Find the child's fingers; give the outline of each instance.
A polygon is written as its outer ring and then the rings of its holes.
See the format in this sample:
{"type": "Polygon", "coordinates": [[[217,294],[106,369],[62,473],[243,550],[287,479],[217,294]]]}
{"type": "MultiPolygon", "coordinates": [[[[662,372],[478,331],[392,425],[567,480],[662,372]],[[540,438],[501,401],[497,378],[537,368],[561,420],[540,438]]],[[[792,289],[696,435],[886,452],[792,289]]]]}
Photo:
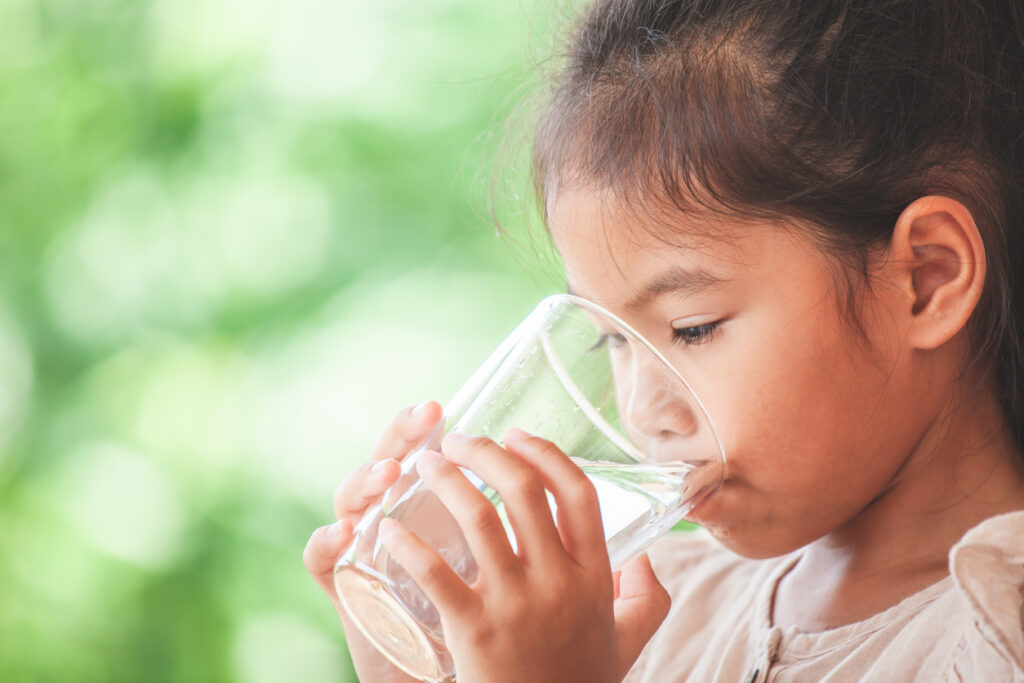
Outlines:
{"type": "Polygon", "coordinates": [[[607,551],[596,489],[580,468],[571,461],[559,448],[549,441],[530,435],[520,429],[509,429],[505,435],[505,448],[521,458],[536,471],[545,488],[551,491],[557,504],[558,531],[566,551],[582,565],[587,566],[602,560],[607,564],[607,551]]]}
{"type": "Polygon", "coordinates": [[[432,549],[413,533],[394,520],[386,517],[382,519],[379,528],[380,540],[391,555],[404,569],[442,614],[448,617],[457,617],[476,604],[477,596],[438,553],[432,549]]]}
{"type": "Polygon", "coordinates": [[[427,438],[443,416],[441,407],[436,401],[429,401],[418,405],[406,408],[399,412],[378,438],[371,450],[371,460],[395,459],[400,461],[414,448],[427,438]]]}
{"type": "Polygon", "coordinates": [[[469,469],[486,482],[500,495],[515,534],[519,549],[524,558],[536,557],[540,559],[553,557],[552,553],[562,551],[562,543],[552,517],[546,491],[541,479],[535,470],[519,458],[512,456],[490,439],[482,437],[470,437],[453,433],[446,437],[443,445],[446,453],[454,463],[469,469]]]}
{"type": "Polygon", "coordinates": [[[333,503],[336,519],[348,519],[354,522],[364,513],[366,509],[378,499],[380,495],[398,479],[401,469],[400,463],[394,458],[366,463],[355,470],[338,485],[333,494],[333,503]]]}
{"type": "Polygon", "coordinates": [[[307,570],[332,599],[336,597],[333,582],[333,569],[340,553],[346,544],[351,540],[353,532],[353,523],[345,518],[330,525],[319,528],[313,532],[305,547],[303,554],[303,562],[307,570]]]}
{"type": "Polygon", "coordinates": [[[618,581],[618,596],[614,604],[618,658],[617,667],[620,678],[624,676],[667,615],[671,604],[671,598],[656,577],[646,554],[642,554],[624,566],[618,581]]]}
{"type": "Polygon", "coordinates": [[[503,524],[493,504],[470,482],[459,468],[433,451],[425,451],[419,457],[417,468],[423,480],[444,505],[458,523],[476,561],[485,575],[491,575],[495,572],[506,573],[518,568],[518,561],[511,547],[503,524]]]}

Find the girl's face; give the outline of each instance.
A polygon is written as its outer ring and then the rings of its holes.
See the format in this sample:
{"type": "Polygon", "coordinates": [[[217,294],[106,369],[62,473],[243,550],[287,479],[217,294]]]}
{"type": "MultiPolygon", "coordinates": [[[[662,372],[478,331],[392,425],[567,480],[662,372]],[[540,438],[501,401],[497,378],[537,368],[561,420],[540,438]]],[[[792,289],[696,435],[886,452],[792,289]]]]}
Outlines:
{"type": "MultiPolygon", "coordinates": [[[[738,553],[756,558],[787,553],[843,526],[886,490],[924,429],[927,399],[913,393],[910,375],[912,351],[900,342],[899,319],[877,313],[905,302],[905,295],[882,286],[867,297],[861,317],[866,338],[851,328],[838,304],[845,292],[836,285],[836,267],[807,235],[769,223],[736,225],[680,217],[678,237],[669,244],[637,225],[637,214],[619,209],[602,194],[579,191],[562,194],[549,207],[551,232],[564,261],[570,290],[613,311],[647,337],[686,378],[706,407],[722,439],[727,461],[723,486],[690,515],[738,553]]],[[[691,426],[663,411],[660,428],[665,435],[682,434],[691,426]]]]}

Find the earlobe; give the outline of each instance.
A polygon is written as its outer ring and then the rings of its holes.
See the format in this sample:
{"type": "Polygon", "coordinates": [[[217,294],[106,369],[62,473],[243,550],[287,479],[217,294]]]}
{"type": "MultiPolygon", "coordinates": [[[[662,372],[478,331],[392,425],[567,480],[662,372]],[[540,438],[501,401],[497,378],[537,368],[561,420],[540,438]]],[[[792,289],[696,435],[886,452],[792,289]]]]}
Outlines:
{"type": "Polygon", "coordinates": [[[978,303],[985,279],[985,252],[982,239],[970,211],[960,202],[945,196],[927,196],[914,201],[902,213],[895,226],[890,247],[894,258],[907,266],[902,271],[905,285],[912,299],[909,315],[909,340],[916,348],[933,349],[947,342],[963,329],[978,303]]]}

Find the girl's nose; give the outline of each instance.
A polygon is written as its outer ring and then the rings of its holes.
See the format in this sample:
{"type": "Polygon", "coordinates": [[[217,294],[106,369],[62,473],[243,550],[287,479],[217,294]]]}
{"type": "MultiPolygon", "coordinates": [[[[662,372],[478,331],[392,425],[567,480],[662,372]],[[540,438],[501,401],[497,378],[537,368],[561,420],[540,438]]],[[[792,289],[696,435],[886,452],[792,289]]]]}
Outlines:
{"type": "Polygon", "coordinates": [[[630,430],[649,439],[668,439],[695,435],[699,427],[698,408],[694,405],[677,377],[669,375],[666,369],[653,363],[634,362],[632,382],[625,418],[630,430]]]}

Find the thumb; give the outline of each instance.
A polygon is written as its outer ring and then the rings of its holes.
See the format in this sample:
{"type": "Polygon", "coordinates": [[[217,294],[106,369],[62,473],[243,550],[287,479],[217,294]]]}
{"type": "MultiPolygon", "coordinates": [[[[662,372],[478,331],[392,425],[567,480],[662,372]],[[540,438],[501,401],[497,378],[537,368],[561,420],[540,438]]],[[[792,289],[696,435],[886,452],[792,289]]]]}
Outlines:
{"type": "Polygon", "coordinates": [[[622,570],[618,580],[618,596],[614,603],[614,611],[617,647],[617,666],[619,679],[624,677],[668,613],[671,602],[670,596],[654,574],[648,555],[644,553],[630,561],[622,570]]]}

